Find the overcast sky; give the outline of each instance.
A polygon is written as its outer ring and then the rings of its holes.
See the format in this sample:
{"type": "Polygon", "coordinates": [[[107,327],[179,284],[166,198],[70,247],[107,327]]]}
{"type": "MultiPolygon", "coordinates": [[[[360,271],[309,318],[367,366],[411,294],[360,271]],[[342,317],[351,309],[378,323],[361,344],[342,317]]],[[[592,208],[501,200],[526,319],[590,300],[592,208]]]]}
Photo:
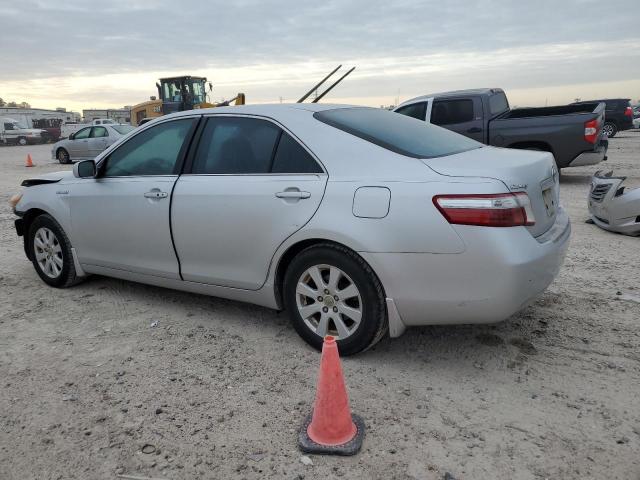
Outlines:
{"type": "Polygon", "coordinates": [[[214,83],[213,100],[235,96],[238,91],[246,93],[248,103],[294,101],[339,63],[358,67],[326,100],[377,106],[436,91],[482,87],[505,87],[513,105],[539,105],[570,102],[577,97],[627,97],[640,100],[640,0],[469,1],[363,0],[276,1],[262,0],[192,1],[110,0],[103,2],[78,1],[0,0],[0,98],[27,102],[36,107],[64,107],[77,110],[94,107],[117,107],[138,103],[155,94],[155,83],[158,77],[187,74],[205,75],[214,83]]]}

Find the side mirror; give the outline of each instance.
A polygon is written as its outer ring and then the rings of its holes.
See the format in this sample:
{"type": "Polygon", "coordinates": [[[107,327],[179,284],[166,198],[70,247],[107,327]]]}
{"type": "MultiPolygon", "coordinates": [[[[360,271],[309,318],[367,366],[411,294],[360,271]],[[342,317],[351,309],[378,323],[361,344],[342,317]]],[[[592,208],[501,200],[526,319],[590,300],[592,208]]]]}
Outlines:
{"type": "Polygon", "coordinates": [[[73,140],[75,135],[75,133],[73,133],[69,135],[68,138],[69,140],[73,140]]]}
{"type": "Polygon", "coordinates": [[[94,160],[86,160],[75,163],[73,167],[73,173],[76,178],[94,178],[96,175],[96,166],[94,160]]]}

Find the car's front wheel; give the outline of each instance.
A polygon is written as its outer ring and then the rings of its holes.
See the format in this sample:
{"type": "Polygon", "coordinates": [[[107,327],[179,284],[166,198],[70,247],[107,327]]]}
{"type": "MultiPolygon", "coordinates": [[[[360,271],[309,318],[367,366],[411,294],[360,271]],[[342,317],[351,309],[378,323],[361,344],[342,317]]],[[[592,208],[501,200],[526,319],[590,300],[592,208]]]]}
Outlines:
{"type": "Polygon", "coordinates": [[[614,138],[618,131],[616,124],[610,122],[606,122],[603,127],[603,133],[604,133],[610,138],[614,138]]]}
{"type": "Polygon", "coordinates": [[[351,355],[367,349],[376,344],[385,334],[388,326],[385,299],[381,283],[369,265],[356,253],[344,247],[328,243],[310,247],[302,251],[293,259],[286,272],[284,282],[284,302],[295,329],[306,342],[317,349],[321,349],[324,337],[328,335],[336,337],[341,355],[351,355]]]}
{"type": "Polygon", "coordinates": [[[44,214],[34,219],[29,229],[28,246],[32,262],[38,274],[43,281],[51,286],[61,288],[68,287],[76,283],[78,279],[76,274],[70,242],[60,225],[50,215],[44,214]]]}
{"type": "Polygon", "coordinates": [[[69,153],[63,148],[59,148],[56,155],[58,160],[62,164],[66,164],[71,163],[70,156],[69,158],[69,153]]]}
{"type": "Polygon", "coordinates": [[[20,137],[18,140],[18,144],[21,146],[25,146],[28,143],[26,138],[24,137],[20,137]]]}

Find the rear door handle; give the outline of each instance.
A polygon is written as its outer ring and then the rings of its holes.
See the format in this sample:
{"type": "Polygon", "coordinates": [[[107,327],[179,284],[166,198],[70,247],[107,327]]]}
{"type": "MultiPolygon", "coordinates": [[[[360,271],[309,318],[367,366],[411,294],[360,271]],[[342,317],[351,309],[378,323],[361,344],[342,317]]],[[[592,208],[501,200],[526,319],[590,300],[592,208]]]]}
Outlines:
{"type": "Polygon", "coordinates": [[[159,199],[168,197],[168,193],[167,192],[163,192],[159,190],[152,190],[144,193],[144,197],[148,198],[159,199]]]}
{"type": "Polygon", "coordinates": [[[310,198],[311,194],[310,192],[294,190],[288,190],[284,191],[278,192],[275,195],[276,197],[286,199],[306,199],[310,198]]]}
{"type": "Polygon", "coordinates": [[[473,127],[469,129],[468,128],[467,133],[479,133],[483,130],[481,128],[477,127],[473,127]]]}

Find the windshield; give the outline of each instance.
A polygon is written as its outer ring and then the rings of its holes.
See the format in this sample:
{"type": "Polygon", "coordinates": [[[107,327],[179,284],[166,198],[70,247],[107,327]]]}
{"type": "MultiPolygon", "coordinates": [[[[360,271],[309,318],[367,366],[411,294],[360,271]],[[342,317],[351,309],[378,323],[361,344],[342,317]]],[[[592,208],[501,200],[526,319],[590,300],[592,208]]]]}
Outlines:
{"type": "Polygon", "coordinates": [[[482,147],[482,144],[461,135],[414,118],[382,109],[363,107],[355,107],[327,110],[315,113],[313,117],[327,124],[399,154],[416,158],[432,158],[450,155],[482,147]]]}
{"type": "Polygon", "coordinates": [[[114,130],[122,135],[125,135],[135,129],[135,127],[128,125],[111,125],[114,130]]]}
{"type": "Polygon", "coordinates": [[[163,82],[163,92],[164,100],[170,102],[182,102],[182,89],[180,81],[176,80],[177,81],[167,81],[163,82]]]}

